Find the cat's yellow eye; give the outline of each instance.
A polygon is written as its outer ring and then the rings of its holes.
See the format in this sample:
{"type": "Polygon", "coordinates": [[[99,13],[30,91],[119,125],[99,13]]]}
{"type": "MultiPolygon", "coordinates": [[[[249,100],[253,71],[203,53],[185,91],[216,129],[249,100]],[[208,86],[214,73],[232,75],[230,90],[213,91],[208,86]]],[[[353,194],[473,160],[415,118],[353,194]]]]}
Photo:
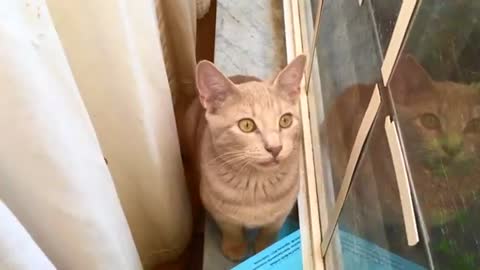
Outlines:
{"type": "Polygon", "coordinates": [[[467,125],[464,130],[464,133],[476,133],[480,132],[480,118],[476,118],[471,120],[467,123],[467,125]]]}
{"type": "Polygon", "coordinates": [[[293,118],[292,114],[288,113],[283,115],[282,115],[281,119],[280,117],[279,126],[282,128],[287,128],[291,126],[293,122],[293,118]]]}
{"type": "Polygon", "coordinates": [[[441,125],[440,121],[437,116],[431,113],[425,113],[420,117],[420,121],[423,126],[428,129],[435,130],[439,130],[441,129],[441,125]]]}
{"type": "Polygon", "coordinates": [[[238,126],[240,130],[246,133],[248,133],[252,132],[256,130],[256,126],[255,122],[251,119],[247,118],[243,119],[242,119],[238,122],[238,126]]]}

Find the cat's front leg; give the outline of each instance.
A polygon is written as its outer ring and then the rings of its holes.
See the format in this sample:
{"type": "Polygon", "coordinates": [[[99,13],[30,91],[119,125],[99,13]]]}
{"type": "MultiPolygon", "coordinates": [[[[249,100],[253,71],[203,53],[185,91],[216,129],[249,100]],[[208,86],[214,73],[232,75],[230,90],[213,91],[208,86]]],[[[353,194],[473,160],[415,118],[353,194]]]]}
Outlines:
{"type": "Polygon", "coordinates": [[[259,233],[255,241],[255,252],[257,253],[261,251],[272,244],[276,239],[278,235],[278,233],[283,225],[284,224],[285,218],[283,218],[276,221],[261,228],[259,233]]]}
{"type": "Polygon", "coordinates": [[[239,261],[243,259],[247,255],[248,249],[248,244],[245,237],[243,228],[241,225],[225,222],[217,221],[217,224],[221,230],[222,234],[222,251],[226,257],[233,261],[239,261]]]}

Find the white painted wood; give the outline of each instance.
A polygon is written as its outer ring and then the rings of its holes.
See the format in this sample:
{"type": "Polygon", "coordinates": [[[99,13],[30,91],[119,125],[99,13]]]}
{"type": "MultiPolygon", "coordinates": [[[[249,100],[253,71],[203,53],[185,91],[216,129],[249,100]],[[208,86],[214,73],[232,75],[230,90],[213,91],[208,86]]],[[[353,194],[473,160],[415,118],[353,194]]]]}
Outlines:
{"type": "Polygon", "coordinates": [[[403,41],[407,33],[408,27],[411,20],[412,19],[417,2],[417,0],[403,0],[401,8],[391,37],[381,69],[382,77],[385,85],[387,85],[396,62],[399,53],[403,45],[403,41]]]}
{"type": "Polygon", "coordinates": [[[407,236],[408,246],[415,246],[419,241],[419,237],[413,203],[404,157],[402,153],[398,135],[394,122],[393,122],[388,115],[385,120],[385,130],[392,159],[398,187],[400,195],[400,200],[403,216],[407,236]]]}
{"type": "MultiPolygon", "coordinates": [[[[342,184],[337,196],[337,200],[335,204],[334,214],[332,220],[335,221],[339,218],[344,203],[347,197],[349,188],[353,179],[353,174],[358,162],[363,147],[378,111],[381,101],[378,85],[376,85],[370,101],[361,123],[355,139],[342,182],[342,184]]],[[[325,255],[336,227],[336,222],[330,222],[324,241],[322,243],[322,254],[325,255]]]]}

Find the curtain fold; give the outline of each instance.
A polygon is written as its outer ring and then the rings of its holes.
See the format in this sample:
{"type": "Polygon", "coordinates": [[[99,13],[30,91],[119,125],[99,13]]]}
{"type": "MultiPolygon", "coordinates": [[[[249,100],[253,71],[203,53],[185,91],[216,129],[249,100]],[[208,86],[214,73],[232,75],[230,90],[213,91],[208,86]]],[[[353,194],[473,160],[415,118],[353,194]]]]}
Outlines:
{"type": "Polygon", "coordinates": [[[179,255],[188,243],[191,227],[189,202],[185,185],[170,91],[161,49],[156,21],[154,5],[152,1],[106,0],[81,0],[75,1],[47,0],[53,18],[75,78],[84,101],[93,123],[113,177],[134,238],[142,260],[147,267],[179,255]]]}
{"type": "MultiPolygon", "coordinates": [[[[0,142],[0,196],[35,242],[57,269],[80,270],[128,270],[147,269],[155,264],[178,256],[188,244],[191,232],[191,211],[182,166],[170,88],[168,83],[153,1],[99,0],[0,0],[0,94],[0,128],[2,135],[0,142]]],[[[0,258],[4,255],[0,249],[0,258]]]]}
{"type": "MultiPolygon", "coordinates": [[[[182,131],[184,116],[188,107],[196,97],[195,80],[196,54],[195,55],[197,18],[202,17],[210,6],[210,0],[177,0],[175,1],[155,0],[156,12],[158,19],[158,28],[161,33],[161,43],[170,87],[173,93],[174,111],[181,144],[184,140],[184,131],[182,131]]],[[[203,230],[201,223],[202,208],[199,196],[198,183],[194,180],[198,178],[194,173],[193,167],[185,158],[186,180],[190,196],[191,208],[193,216],[193,227],[197,230],[203,230]]],[[[183,153],[187,149],[181,149],[183,153]]]]}
{"type": "Polygon", "coordinates": [[[0,109],[0,128],[2,135],[0,142],[0,196],[55,266],[59,269],[141,269],[140,262],[108,170],[106,166],[92,126],[79,93],[44,1],[32,1],[26,2],[15,0],[0,0],[0,15],[2,19],[0,26],[0,82],[1,88],[0,109]]]}
{"type": "Polygon", "coordinates": [[[5,270],[57,270],[43,252],[37,245],[25,229],[1,200],[0,203],[0,269],[5,270]]]}
{"type": "MultiPolygon", "coordinates": [[[[195,95],[195,81],[194,81],[196,61],[195,52],[197,9],[197,4],[196,0],[179,0],[173,1],[155,0],[157,17],[158,17],[158,30],[162,33],[161,37],[162,47],[164,51],[165,63],[170,86],[173,92],[174,103],[176,105],[185,101],[188,103],[195,95]]],[[[205,0],[199,1],[198,5],[206,5],[205,0]]]]}

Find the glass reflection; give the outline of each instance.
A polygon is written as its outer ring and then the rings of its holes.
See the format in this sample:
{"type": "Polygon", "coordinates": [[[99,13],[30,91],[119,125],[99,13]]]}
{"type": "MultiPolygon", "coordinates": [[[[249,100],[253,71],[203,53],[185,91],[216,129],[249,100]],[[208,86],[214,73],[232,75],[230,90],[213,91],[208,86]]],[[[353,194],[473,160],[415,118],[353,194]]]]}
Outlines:
{"type": "Polygon", "coordinates": [[[414,187],[418,196],[418,207],[425,221],[430,240],[429,246],[436,269],[479,269],[480,265],[480,86],[480,49],[478,45],[480,40],[480,2],[460,0],[456,1],[445,1],[423,0],[406,43],[405,49],[394,72],[390,85],[391,93],[394,101],[414,187]]]}
{"type": "Polygon", "coordinates": [[[371,11],[372,15],[372,21],[376,27],[378,38],[379,45],[383,56],[385,56],[387,48],[391,38],[395,24],[397,20],[400,9],[402,2],[401,0],[365,0],[364,4],[368,5],[368,7],[371,11]]]}
{"type": "MultiPolygon", "coordinates": [[[[389,151],[383,123],[388,111],[383,106],[380,112],[371,132],[353,179],[352,185],[338,222],[336,233],[328,250],[326,260],[328,265],[336,265],[333,269],[360,270],[383,269],[401,269],[418,270],[427,269],[428,265],[426,257],[426,251],[421,243],[413,247],[408,246],[407,242],[398,189],[393,168],[393,163],[389,151]]],[[[349,125],[343,122],[339,125],[349,125]]]]}
{"type": "MultiPolygon", "coordinates": [[[[312,90],[315,97],[321,133],[320,140],[324,163],[324,180],[325,190],[329,192],[328,196],[335,199],[340,188],[352,145],[344,142],[352,138],[344,138],[343,134],[347,133],[355,136],[369,101],[371,92],[375,84],[380,81],[380,68],[384,53],[388,44],[402,2],[398,0],[379,1],[375,0],[366,0],[361,7],[356,1],[344,0],[324,0],[316,51],[321,82],[321,87],[312,90]],[[347,120],[351,123],[347,130],[334,132],[335,121],[347,120]],[[356,92],[348,98],[344,97],[344,92],[356,92]],[[349,119],[339,119],[349,117],[349,119]]],[[[318,4],[318,1],[312,1],[312,5],[318,4]]]]}
{"type": "Polygon", "coordinates": [[[310,3],[311,3],[311,7],[313,22],[315,22],[317,17],[317,12],[318,6],[320,2],[320,0],[311,0],[310,3]]]}
{"type": "Polygon", "coordinates": [[[380,79],[380,66],[381,60],[376,40],[375,30],[371,22],[369,10],[365,5],[359,7],[358,2],[353,2],[349,0],[326,0],[323,5],[323,9],[320,24],[319,40],[316,47],[318,65],[321,81],[321,87],[310,90],[315,98],[318,115],[320,135],[320,141],[325,169],[322,183],[333,201],[340,187],[348,158],[350,154],[352,145],[345,142],[350,139],[342,137],[343,131],[333,129],[336,121],[341,118],[350,123],[348,134],[355,134],[367,107],[371,92],[375,84],[380,79]],[[350,97],[342,97],[346,92],[357,93],[350,97]],[[348,91],[355,88],[359,91],[348,91]]]}

